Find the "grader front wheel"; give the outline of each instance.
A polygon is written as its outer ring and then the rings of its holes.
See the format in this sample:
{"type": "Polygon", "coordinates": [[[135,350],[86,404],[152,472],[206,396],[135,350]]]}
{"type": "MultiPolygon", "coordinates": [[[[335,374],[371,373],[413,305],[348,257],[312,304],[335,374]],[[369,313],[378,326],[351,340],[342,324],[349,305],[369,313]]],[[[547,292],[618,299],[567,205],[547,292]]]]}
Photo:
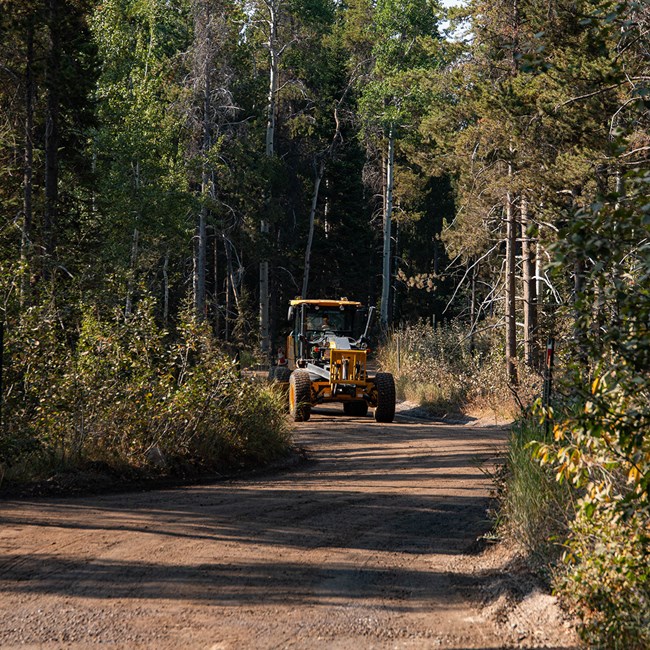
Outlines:
{"type": "Polygon", "coordinates": [[[376,422],[389,423],[393,422],[395,413],[396,393],[394,380],[392,374],[388,373],[377,373],[374,380],[377,403],[374,415],[376,422]]]}
{"type": "Polygon", "coordinates": [[[290,414],[295,422],[309,421],[311,412],[311,382],[309,374],[306,370],[297,369],[293,372],[289,379],[289,408],[290,414]]]}

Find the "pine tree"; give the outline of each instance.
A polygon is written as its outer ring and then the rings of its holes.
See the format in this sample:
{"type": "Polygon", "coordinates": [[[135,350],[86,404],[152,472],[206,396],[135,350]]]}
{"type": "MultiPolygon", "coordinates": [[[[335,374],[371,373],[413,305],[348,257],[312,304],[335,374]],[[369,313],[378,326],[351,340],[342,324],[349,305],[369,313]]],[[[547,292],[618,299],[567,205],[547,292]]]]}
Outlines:
{"type": "Polygon", "coordinates": [[[385,183],[383,191],[383,252],[382,285],[380,319],[384,328],[389,324],[390,289],[392,282],[392,257],[391,253],[393,200],[395,167],[395,146],[403,131],[415,128],[419,116],[423,111],[427,98],[417,79],[437,65],[437,59],[432,53],[434,43],[438,37],[439,8],[436,3],[419,0],[405,2],[401,0],[386,0],[376,5],[373,18],[376,40],[371,52],[371,65],[364,80],[359,106],[365,137],[381,148],[385,183]]]}

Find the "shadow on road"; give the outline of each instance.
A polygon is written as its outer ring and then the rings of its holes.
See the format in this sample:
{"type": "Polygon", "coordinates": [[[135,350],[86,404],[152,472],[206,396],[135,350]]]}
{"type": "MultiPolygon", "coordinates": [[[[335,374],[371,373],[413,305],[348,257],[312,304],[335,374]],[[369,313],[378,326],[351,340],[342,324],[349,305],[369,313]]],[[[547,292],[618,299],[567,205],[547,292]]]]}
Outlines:
{"type": "MultiPolygon", "coordinates": [[[[229,564],[216,561],[187,566],[162,564],[151,562],[129,562],[104,559],[87,562],[78,562],[52,554],[42,554],[34,556],[10,556],[3,559],[2,581],[4,593],[27,594],[52,594],[101,599],[176,600],[209,602],[214,605],[239,607],[261,603],[303,606],[382,600],[383,606],[394,612],[410,612],[427,611],[432,601],[453,606],[454,598],[449,574],[445,572],[370,567],[332,562],[322,566],[278,561],[270,558],[268,562],[229,564]]],[[[491,585],[503,574],[502,569],[474,575],[453,574],[455,587],[460,583],[465,596],[477,602],[485,597],[484,585],[491,585]]]]}
{"type": "MultiPolygon", "coordinates": [[[[504,432],[395,423],[389,429],[366,422],[362,429],[353,421],[335,433],[318,430],[327,425],[325,417],[304,428],[299,442],[309,447],[317,462],[277,476],[147,493],[3,503],[0,527],[28,530],[45,540],[30,553],[4,545],[5,555],[0,560],[0,589],[6,593],[74,594],[92,598],[185,599],[239,606],[248,602],[316,603],[365,598],[394,601],[390,608],[418,611],[433,599],[443,598],[449,582],[448,573],[395,567],[390,555],[420,556],[463,553],[489,528],[487,480],[477,465],[494,456],[504,432]],[[127,541],[144,549],[166,547],[171,555],[124,560],[106,557],[106,548],[127,541]],[[78,543],[87,538],[91,555],[45,551],[48,535],[59,535],[72,530],[78,543]],[[231,548],[251,550],[228,559],[231,548]],[[363,558],[374,557],[379,566],[365,565],[363,558]]],[[[472,592],[492,576],[468,576],[462,587],[472,592]]]]}

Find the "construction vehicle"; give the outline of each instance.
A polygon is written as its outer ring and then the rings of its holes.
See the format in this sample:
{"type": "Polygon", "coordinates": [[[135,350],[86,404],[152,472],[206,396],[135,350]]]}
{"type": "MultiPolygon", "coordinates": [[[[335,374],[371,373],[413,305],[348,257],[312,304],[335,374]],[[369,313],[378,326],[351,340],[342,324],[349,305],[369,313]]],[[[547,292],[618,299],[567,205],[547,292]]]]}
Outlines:
{"type": "Polygon", "coordinates": [[[290,414],[294,421],[309,421],[312,406],[335,402],[342,403],[345,414],[352,416],[367,416],[369,406],[374,408],[374,417],[377,422],[392,422],[395,414],[395,386],[392,374],[378,371],[371,378],[368,367],[368,334],[373,314],[374,306],[365,312],[361,303],[343,298],[337,300],[294,299],[290,303],[288,318],[293,328],[287,338],[286,363],[272,368],[272,377],[278,382],[288,382],[288,397],[290,414]],[[365,316],[365,329],[356,339],[362,320],[365,316]]]}

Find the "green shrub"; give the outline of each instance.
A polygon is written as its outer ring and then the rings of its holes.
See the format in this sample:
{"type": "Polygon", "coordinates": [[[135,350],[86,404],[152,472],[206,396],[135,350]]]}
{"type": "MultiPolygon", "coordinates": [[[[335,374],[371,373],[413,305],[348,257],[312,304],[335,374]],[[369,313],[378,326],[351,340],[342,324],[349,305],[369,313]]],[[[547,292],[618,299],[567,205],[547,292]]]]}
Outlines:
{"type": "MultiPolygon", "coordinates": [[[[503,469],[497,482],[500,500],[499,529],[502,534],[522,547],[538,570],[549,577],[555,591],[571,614],[578,620],[581,635],[591,648],[642,650],[650,646],[650,517],[647,508],[630,508],[622,495],[629,490],[627,477],[619,472],[612,461],[606,467],[594,458],[562,456],[569,465],[558,472],[557,457],[563,450],[558,441],[548,440],[541,425],[529,419],[517,422],[513,427],[503,469]],[[569,480],[580,464],[592,479],[586,483],[569,480]],[[608,474],[608,485],[593,479],[608,474]]],[[[557,428],[552,438],[560,437],[557,428]]]]}
{"type": "Polygon", "coordinates": [[[537,462],[555,472],[557,482],[572,486],[581,496],[576,500],[565,544],[564,562],[556,568],[555,591],[580,622],[581,636],[594,648],[642,650],[650,646],[650,509],[648,499],[648,479],[650,460],[646,423],[648,419],[647,380],[626,382],[626,372],[599,369],[589,394],[576,396],[573,407],[557,407],[545,414],[554,423],[552,440],[540,442],[535,448],[537,462]]]}
{"type": "Polygon", "coordinates": [[[5,479],[37,477],[64,466],[76,466],[93,459],[119,466],[143,467],[152,464],[165,471],[188,463],[201,467],[266,463],[287,451],[291,436],[281,400],[266,386],[243,379],[234,360],[223,352],[207,324],[185,316],[173,341],[155,322],[153,300],[144,299],[129,319],[117,312],[110,318],[100,318],[95,309],[82,306],[78,333],[74,338],[62,326],[51,304],[28,311],[20,324],[11,331],[7,357],[11,359],[6,404],[5,431],[0,443],[0,465],[5,479]]]}
{"type": "Polygon", "coordinates": [[[640,511],[627,518],[621,518],[613,508],[588,517],[585,510],[581,509],[572,525],[564,566],[559,567],[555,580],[556,589],[570,609],[581,622],[580,634],[590,647],[611,650],[644,650],[650,647],[650,521],[647,512],[640,511]]]}

